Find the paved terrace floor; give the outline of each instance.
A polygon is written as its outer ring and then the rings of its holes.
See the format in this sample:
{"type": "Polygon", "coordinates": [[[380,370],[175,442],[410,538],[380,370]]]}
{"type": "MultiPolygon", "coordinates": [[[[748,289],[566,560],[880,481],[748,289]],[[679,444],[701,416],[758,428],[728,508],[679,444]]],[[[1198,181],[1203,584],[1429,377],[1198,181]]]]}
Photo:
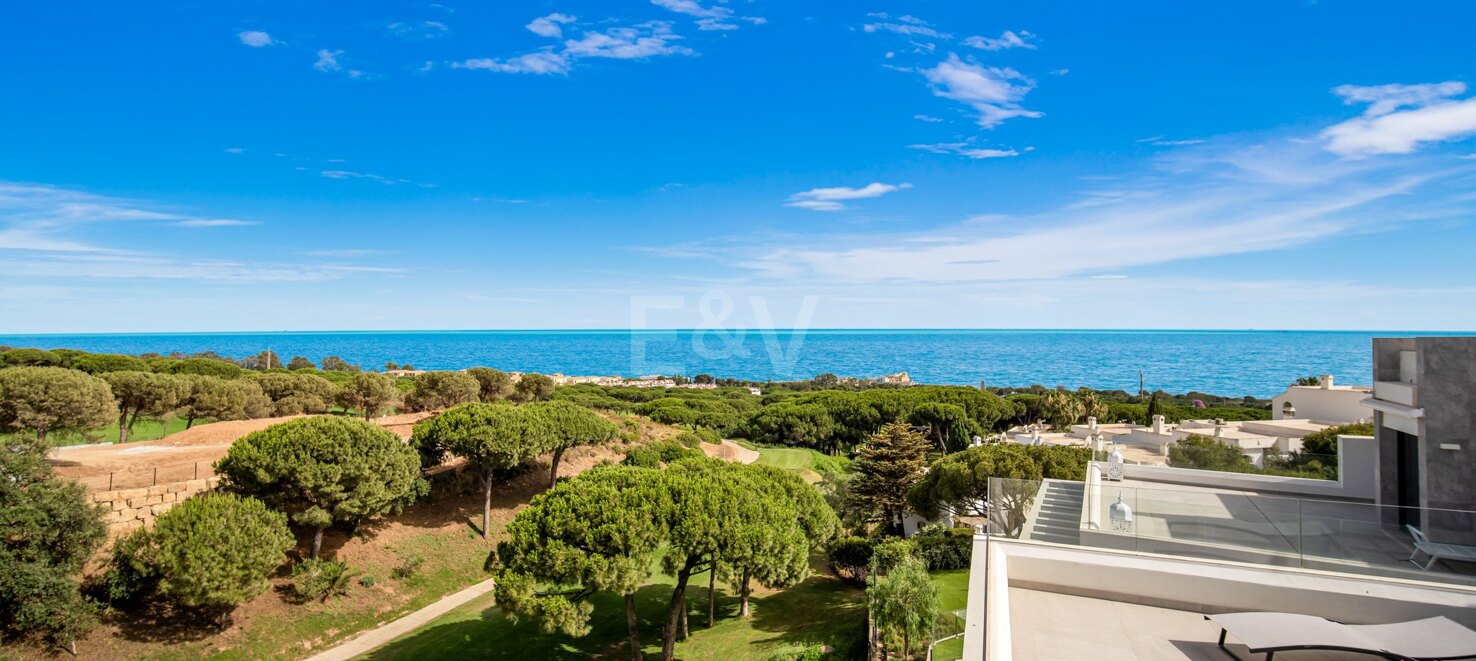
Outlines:
{"type": "MultiPolygon", "coordinates": [[[[1183,661],[1227,661],[1229,657],[1215,645],[1220,629],[1195,613],[1039,591],[1010,588],[1011,639],[1014,661],[1183,661]]],[[[1317,651],[1277,652],[1276,658],[1291,661],[1366,661],[1370,656],[1317,651]]],[[[1241,660],[1259,659],[1262,655],[1250,653],[1231,637],[1226,646],[1241,660]]]]}
{"type": "Polygon", "coordinates": [[[1467,583],[1476,582],[1476,563],[1441,561],[1431,573],[1420,572],[1408,559],[1413,549],[1408,536],[1399,525],[1379,520],[1389,512],[1369,504],[1272,496],[1239,490],[1129,480],[1103,483],[1100,520],[1110,519],[1107,509],[1120,493],[1135,512],[1136,550],[1194,555],[1182,546],[1159,550],[1158,540],[1205,545],[1205,557],[1217,557],[1212,548],[1236,548],[1263,554],[1264,558],[1231,557],[1227,558],[1278,565],[1300,565],[1327,570],[1374,574],[1411,579],[1467,583]]]}

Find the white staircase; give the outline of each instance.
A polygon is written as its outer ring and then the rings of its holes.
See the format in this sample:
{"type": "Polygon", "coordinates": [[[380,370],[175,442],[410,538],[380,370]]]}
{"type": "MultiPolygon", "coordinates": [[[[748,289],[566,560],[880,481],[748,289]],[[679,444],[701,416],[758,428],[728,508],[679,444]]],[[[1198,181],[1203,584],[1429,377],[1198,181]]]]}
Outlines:
{"type": "Polygon", "coordinates": [[[1035,515],[1020,538],[1045,542],[1076,545],[1080,543],[1080,526],[1085,486],[1083,482],[1049,479],[1044,483],[1034,507],[1035,515]]]}

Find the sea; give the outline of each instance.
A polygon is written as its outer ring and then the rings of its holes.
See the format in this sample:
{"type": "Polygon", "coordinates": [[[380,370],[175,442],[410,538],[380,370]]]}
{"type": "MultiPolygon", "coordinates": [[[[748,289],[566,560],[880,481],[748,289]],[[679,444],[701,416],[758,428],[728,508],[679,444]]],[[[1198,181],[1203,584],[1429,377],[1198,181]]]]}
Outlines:
{"type": "Polygon", "coordinates": [[[388,361],[421,369],[457,369],[482,365],[507,371],[622,376],[707,374],[760,381],[806,379],[825,372],[847,377],[876,377],[903,371],[920,383],[1025,387],[1033,384],[1137,391],[1140,381],[1149,389],[1180,393],[1192,391],[1221,395],[1271,397],[1300,377],[1332,373],[1339,384],[1368,384],[1371,379],[1371,337],[1460,335],[1464,333],[1340,331],[1027,330],[788,330],[696,329],[690,330],[417,331],[169,333],[161,334],[77,334],[0,336],[0,346],[78,349],[93,352],[137,354],[211,351],[238,359],[270,348],[285,360],[300,355],[317,362],[330,354],[367,368],[382,368],[388,361]]]}

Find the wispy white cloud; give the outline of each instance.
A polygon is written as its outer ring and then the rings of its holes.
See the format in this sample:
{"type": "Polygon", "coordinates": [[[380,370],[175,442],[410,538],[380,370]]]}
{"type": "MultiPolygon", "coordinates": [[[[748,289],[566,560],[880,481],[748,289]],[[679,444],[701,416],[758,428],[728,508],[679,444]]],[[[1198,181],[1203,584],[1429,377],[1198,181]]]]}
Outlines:
{"type": "Polygon", "coordinates": [[[872,33],[881,31],[910,36],[921,36],[944,40],[952,39],[952,35],[937,29],[926,21],[910,15],[899,16],[894,19],[886,13],[882,12],[868,14],[869,18],[879,19],[878,22],[867,23],[862,26],[863,32],[872,33]]]}
{"type": "Polygon", "coordinates": [[[1141,144],[1149,144],[1155,146],[1183,146],[1200,144],[1205,141],[1201,139],[1179,139],[1171,140],[1162,135],[1145,138],[1134,141],[1141,144]]]}
{"type": "Polygon", "coordinates": [[[759,17],[735,17],[733,10],[720,5],[705,6],[694,0],[650,0],[653,4],[673,12],[695,18],[699,30],[736,30],[740,27],[734,20],[740,20],[756,25],[765,23],[766,19],[759,17]]]}
{"type": "Polygon", "coordinates": [[[418,186],[424,188],[436,188],[434,184],[416,182],[409,179],[390,177],[374,173],[337,169],[318,170],[319,175],[325,178],[336,180],[366,180],[388,185],[406,184],[418,186]]]}
{"type": "Polygon", "coordinates": [[[1016,48],[1035,49],[1036,45],[1027,41],[1035,38],[1035,35],[1027,31],[1017,32],[1006,30],[997,38],[992,38],[980,36],[970,36],[963,41],[964,45],[984,50],[995,51],[1016,48]]]}
{"type": "Polygon", "coordinates": [[[296,264],[277,262],[258,263],[207,257],[211,244],[205,244],[189,258],[151,255],[137,250],[116,248],[82,241],[76,237],[97,237],[96,223],[128,222],[202,229],[256,225],[257,221],[196,215],[167,209],[163,205],[39,184],[0,182],[0,254],[0,278],[12,287],[56,287],[65,282],[81,280],[170,279],[221,282],[277,282],[339,279],[357,274],[398,272],[394,269],[350,264],[296,264]]]}
{"type": "Polygon", "coordinates": [[[359,258],[387,254],[388,251],[376,249],[325,249],[323,250],[314,250],[306,252],[308,256],[332,258],[359,258]]]}
{"type": "Polygon", "coordinates": [[[238,40],[244,45],[255,48],[264,47],[274,45],[279,43],[271,37],[268,33],[261,31],[242,31],[237,33],[238,40]]]}
{"type": "Polygon", "coordinates": [[[1013,149],[982,148],[966,142],[918,144],[909,145],[909,148],[942,154],[954,154],[977,160],[982,159],[1014,157],[1020,155],[1020,151],[1013,149]]]}
{"type": "Polygon", "coordinates": [[[200,219],[188,219],[180,221],[176,224],[183,227],[204,228],[245,226],[258,225],[259,222],[234,219],[220,219],[202,218],[200,219]]]}
{"type": "Polygon", "coordinates": [[[445,22],[434,20],[424,20],[420,21],[396,21],[386,25],[386,30],[392,35],[410,39],[428,40],[440,38],[449,34],[450,28],[445,22]]]}
{"type": "Polygon", "coordinates": [[[233,260],[187,259],[125,254],[59,254],[45,257],[0,261],[0,275],[11,277],[99,280],[137,279],[154,280],[183,280],[242,284],[284,282],[301,282],[335,280],[355,275],[402,273],[403,269],[386,267],[331,264],[297,264],[276,262],[256,263],[233,260]]]}
{"type": "MultiPolygon", "coordinates": [[[[598,30],[580,31],[578,36],[565,39],[560,46],[551,46],[532,52],[506,58],[472,58],[453,63],[452,68],[510,73],[523,73],[539,75],[561,75],[569,73],[576,61],[581,59],[596,58],[625,60],[674,55],[690,55],[694,51],[677,43],[683,38],[672,30],[672,23],[665,21],[651,21],[632,26],[619,26],[598,30]]],[[[567,26],[574,27],[574,18],[551,14],[529,24],[528,29],[544,36],[564,35],[567,26]],[[563,20],[538,23],[551,16],[560,16],[563,20]]]]}
{"type": "Polygon", "coordinates": [[[245,148],[234,147],[233,147],[222,150],[226,153],[239,155],[245,152],[245,148]]]}
{"type": "Polygon", "coordinates": [[[1416,161],[1347,161],[1325,152],[1317,142],[1276,136],[1231,144],[1229,136],[1164,154],[1154,168],[1086,190],[1084,199],[1029,215],[991,216],[989,222],[964,222],[923,232],[809,237],[801,248],[785,240],[755,245],[727,256],[765,281],[878,283],[887,281],[950,283],[1078,278],[1096,275],[1126,275],[1135,267],[1267,251],[1278,251],[1345,234],[1387,230],[1415,220],[1469,214],[1471,202],[1458,199],[1459,177],[1476,174],[1472,169],[1429,168],[1416,161]]]}
{"type": "Polygon", "coordinates": [[[1020,117],[1039,118],[1043,113],[1026,109],[1019,104],[1035,83],[1012,68],[987,67],[961,59],[951,52],[947,58],[934,67],[922,71],[937,96],[961,102],[971,107],[978,115],[978,125],[991,129],[1011,118],[1020,117]]]}
{"type": "Polygon", "coordinates": [[[365,79],[373,77],[368,73],[359,69],[345,68],[339,59],[344,55],[344,50],[337,50],[319,49],[316,54],[316,59],[313,66],[316,70],[326,73],[340,73],[352,79],[365,79]]]}
{"type": "Polygon", "coordinates": [[[930,123],[937,123],[945,121],[940,118],[931,116],[924,114],[918,114],[914,115],[914,119],[925,122],[930,123]]]}
{"type": "Polygon", "coordinates": [[[549,38],[562,38],[562,25],[574,22],[576,17],[559,13],[553,13],[536,18],[524,27],[537,35],[549,38]]]}
{"type": "Polygon", "coordinates": [[[338,60],[338,56],[343,54],[342,50],[331,51],[327,49],[321,49],[317,51],[317,58],[313,66],[319,71],[324,72],[334,72],[341,71],[342,67],[338,60]]]}
{"type": "Polygon", "coordinates": [[[1466,93],[1466,84],[1456,80],[1434,84],[1362,86],[1344,85],[1332,90],[1348,104],[1369,104],[1362,115],[1325,129],[1320,135],[1329,151],[1347,157],[1410,153],[1424,143],[1458,140],[1476,134],[1476,97],[1456,100],[1452,98],[1466,93]]]}
{"type": "Polygon", "coordinates": [[[46,185],[5,182],[0,182],[0,250],[20,250],[50,252],[108,252],[105,248],[81,242],[68,235],[80,227],[94,223],[127,221],[168,223],[189,227],[211,227],[256,224],[246,220],[204,217],[157,209],[137,201],[98,195],[46,185]]]}
{"type": "Polygon", "coordinates": [[[49,235],[40,230],[23,228],[5,228],[0,230],[0,251],[33,251],[56,252],[96,252],[104,250],[95,246],[83,244],[70,240],[57,238],[49,235]]]}
{"type": "Polygon", "coordinates": [[[692,50],[674,43],[682,38],[673,32],[668,21],[652,21],[633,27],[613,27],[602,32],[586,31],[580,39],[566,41],[564,52],[566,56],[577,58],[640,59],[658,56],[692,54],[692,50]]]}
{"type": "Polygon", "coordinates": [[[453,68],[473,70],[484,70],[505,73],[557,74],[564,74],[569,71],[570,65],[568,58],[562,54],[550,51],[538,51],[500,60],[491,58],[475,58],[453,63],[453,68]]]}
{"type": "Polygon", "coordinates": [[[816,188],[792,195],[784,205],[818,211],[838,211],[846,208],[844,201],[879,197],[886,194],[913,187],[910,183],[892,184],[874,182],[860,188],[843,187],[816,188]]]}

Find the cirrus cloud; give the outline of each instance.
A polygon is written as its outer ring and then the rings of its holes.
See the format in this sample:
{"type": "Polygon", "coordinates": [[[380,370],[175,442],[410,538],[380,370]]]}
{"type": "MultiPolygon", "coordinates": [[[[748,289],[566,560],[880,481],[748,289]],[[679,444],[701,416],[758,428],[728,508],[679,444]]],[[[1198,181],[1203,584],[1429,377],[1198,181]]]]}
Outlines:
{"type": "Polygon", "coordinates": [[[1434,84],[1362,86],[1344,85],[1332,90],[1348,104],[1369,104],[1362,115],[1330,127],[1320,134],[1328,150],[1342,156],[1355,158],[1384,154],[1403,154],[1412,152],[1423,143],[1454,141],[1476,134],[1476,97],[1457,100],[1453,98],[1466,92],[1468,86],[1456,80],[1434,84]]]}
{"type": "Polygon", "coordinates": [[[910,183],[892,184],[874,182],[858,188],[840,187],[817,188],[794,194],[784,205],[816,211],[838,211],[846,208],[844,201],[879,197],[886,194],[913,187],[910,183]]]}

